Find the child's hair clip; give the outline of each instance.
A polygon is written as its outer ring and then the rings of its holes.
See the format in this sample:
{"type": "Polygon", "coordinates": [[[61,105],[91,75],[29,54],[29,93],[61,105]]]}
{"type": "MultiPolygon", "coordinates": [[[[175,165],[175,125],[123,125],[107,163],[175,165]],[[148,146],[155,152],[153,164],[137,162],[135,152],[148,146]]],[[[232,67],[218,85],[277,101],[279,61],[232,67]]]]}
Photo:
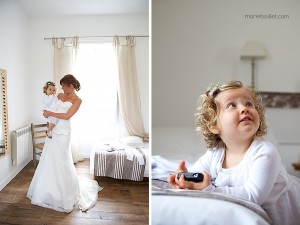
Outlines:
{"type": "Polygon", "coordinates": [[[220,86],[219,82],[217,83],[211,83],[208,87],[206,94],[208,97],[213,98],[220,92],[220,89],[219,89],[221,85],[220,86]]]}
{"type": "Polygon", "coordinates": [[[55,86],[55,83],[51,81],[49,81],[45,84],[48,85],[55,86]]]}

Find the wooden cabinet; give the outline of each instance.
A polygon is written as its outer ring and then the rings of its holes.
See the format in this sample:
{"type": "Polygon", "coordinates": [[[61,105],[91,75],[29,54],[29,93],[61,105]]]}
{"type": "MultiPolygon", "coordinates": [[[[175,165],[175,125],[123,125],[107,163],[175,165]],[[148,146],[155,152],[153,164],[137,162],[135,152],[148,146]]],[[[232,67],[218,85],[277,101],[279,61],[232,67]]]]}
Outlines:
{"type": "Polygon", "coordinates": [[[293,166],[295,170],[300,170],[300,163],[293,163],[292,166],[293,166]]]}

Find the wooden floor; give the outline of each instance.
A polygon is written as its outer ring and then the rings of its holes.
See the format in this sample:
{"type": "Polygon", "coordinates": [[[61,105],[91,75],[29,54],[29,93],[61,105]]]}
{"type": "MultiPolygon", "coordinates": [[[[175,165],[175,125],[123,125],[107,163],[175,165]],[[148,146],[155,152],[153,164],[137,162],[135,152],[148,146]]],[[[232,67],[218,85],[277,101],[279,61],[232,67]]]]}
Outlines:
{"type": "MultiPolygon", "coordinates": [[[[70,214],[63,213],[33,205],[31,204],[29,199],[26,198],[26,194],[35,170],[33,164],[29,163],[0,193],[0,225],[10,224],[35,225],[46,225],[50,224],[73,225],[81,224],[88,225],[96,224],[109,225],[140,225],[149,224],[149,189],[148,180],[137,182],[125,180],[118,180],[111,178],[96,177],[98,182],[104,189],[99,192],[97,204],[91,209],[86,212],[82,212],[75,208],[70,214]]],[[[79,177],[90,177],[89,170],[89,160],[77,163],[76,168],[79,177]]]]}

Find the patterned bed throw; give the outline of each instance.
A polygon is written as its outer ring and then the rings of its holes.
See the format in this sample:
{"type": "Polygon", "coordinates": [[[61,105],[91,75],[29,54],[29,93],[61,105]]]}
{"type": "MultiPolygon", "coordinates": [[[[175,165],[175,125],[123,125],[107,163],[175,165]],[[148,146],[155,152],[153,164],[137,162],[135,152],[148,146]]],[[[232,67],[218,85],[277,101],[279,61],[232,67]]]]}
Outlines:
{"type": "Polygon", "coordinates": [[[130,157],[128,157],[128,151],[125,151],[125,149],[109,149],[105,150],[103,149],[99,150],[99,149],[95,152],[94,165],[94,176],[104,176],[111,177],[117,179],[124,179],[136,181],[142,181],[144,176],[146,157],[142,150],[139,148],[134,148],[130,157]],[[145,163],[141,163],[139,156],[143,157],[145,163]]]}

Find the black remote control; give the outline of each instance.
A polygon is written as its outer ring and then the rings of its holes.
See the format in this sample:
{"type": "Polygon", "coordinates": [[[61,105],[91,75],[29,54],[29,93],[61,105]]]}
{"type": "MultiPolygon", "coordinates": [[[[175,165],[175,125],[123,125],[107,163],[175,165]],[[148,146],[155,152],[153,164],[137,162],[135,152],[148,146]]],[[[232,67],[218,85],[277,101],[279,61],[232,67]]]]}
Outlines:
{"type": "Polygon", "coordinates": [[[178,179],[182,176],[180,175],[184,175],[185,180],[187,181],[198,182],[202,182],[204,177],[202,173],[178,173],[177,178],[178,179]]]}

